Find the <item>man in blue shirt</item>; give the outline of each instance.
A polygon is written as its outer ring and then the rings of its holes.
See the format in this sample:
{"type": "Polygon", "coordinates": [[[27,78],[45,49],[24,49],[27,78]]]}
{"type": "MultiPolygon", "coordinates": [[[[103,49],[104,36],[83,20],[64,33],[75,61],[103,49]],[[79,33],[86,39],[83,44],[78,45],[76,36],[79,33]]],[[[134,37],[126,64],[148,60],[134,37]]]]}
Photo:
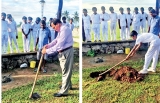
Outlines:
{"type": "Polygon", "coordinates": [[[153,33],[155,35],[160,36],[160,17],[157,16],[159,15],[157,15],[155,10],[153,9],[150,10],[150,15],[152,16],[150,20],[150,25],[148,31],[149,33],[153,33]]]}
{"type": "MultiPolygon", "coordinates": [[[[37,32],[37,39],[35,49],[36,52],[37,43],[38,44],[37,59],[38,60],[40,60],[42,52],[41,54],[41,52],[44,46],[44,45],[48,44],[48,41],[51,42],[51,33],[48,27],[46,27],[46,23],[43,19],[41,22],[41,27],[37,32]]],[[[47,56],[48,58],[47,54],[44,54],[44,57],[42,62],[41,71],[42,69],[44,74],[45,73],[47,72],[44,67],[45,67],[45,60],[47,60],[47,56]]],[[[35,73],[37,70],[38,69],[35,69],[35,73]]]]}

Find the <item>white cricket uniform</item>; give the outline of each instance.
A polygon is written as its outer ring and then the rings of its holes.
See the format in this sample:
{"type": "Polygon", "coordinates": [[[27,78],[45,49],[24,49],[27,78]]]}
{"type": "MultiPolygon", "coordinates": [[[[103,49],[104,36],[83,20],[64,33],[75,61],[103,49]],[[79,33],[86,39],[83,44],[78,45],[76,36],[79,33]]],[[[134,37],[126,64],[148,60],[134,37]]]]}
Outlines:
{"type": "MultiPolygon", "coordinates": [[[[29,46],[31,42],[31,37],[33,36],[33,32],[31,30],[29,34],[30,35],[29,38],[29,46]]],[[[33,22],[27,24],[30,24],[30,29],[33,29],[33,22]]],[[[29,48],[29,53],[30,51],[30,46],[29,48]]],[[[34,52],[34,49],[33,50],[34,52]]]]}
{"type": "Polygon", "coordinates": [[[117,20],[118,18],[117,13],[113,13],[109,14],[110,16],[110,34],[111,40],[116,40],[116,30],[117,20]]]}
{"type": "Polygon", "coordinates": [[[101,23],[102,25],[101,24],[102,28],[102,36],[104,41],[108,41],[108,22],[110,18],[108,13],[106,13],[102,14],[104,13],[100,14],[101,23]],[[104,19],[104,21],[101,20],[104,19]]]}
{"type": "Polygon", "coordinates": [[[146,71],[148,68],[152,59],[153,59],[153,61],[151,67],[151,68],[156,69],[156,67],[158,60],[160,45],[160,40],[158,36],[151,33],[141,33],[143,34],[139,34],[137,37],[135,45],[136,45],[140,43],[150,43],[150,47],[148,49],[147,53],[145,55],[145,62],[143,67],[144,68],[142,69],[146,71]]]}
{"type": "Polygon", "coordinates": [[[151,18],[152,18],[150,14],[147,14],[147,19],[148,17],[147,23],[148,27],[147,30],[150,26],[151,18]]]}
{"type": "Polygon", "coordinates": [[[12,39],[16,47],[16,51],[19,52],[18,45],[16,40],[16,36],[18,36],[17,27],[16,22],[14,21],[8,21],[8,30],[9,38],[8,38],[10,46],[10,52],[13,53],[12,41],[12,39]]]}
{"type": "Polygon", "coordinates": [[[33,51],[34,51],[36,44],[36,42],[37,38],[36,40],[37,32],[40,28],[40,23],[37,24],[36,21],[32,26],[32,30],[33,28],[32,33],[32,37],[30,38],[33,38],[33,51]]]}
{"type": "Polygon", "coordinates": [[[25,24],[26,23],[22,23],[21,28],[22,30],[23,28],[24,33],[29,35],[27,35],[27,38],[25,37],[23,33],[22,32],[23,45],[24,52],[29,52],[30,48],[29,50],[30,46],[29,43],[30,45],[30,34],[28,34],[28,33],[31,27],[30,28],[31,25],[27,23],[25,24]]]}
{"type": "Polygon", "coordinates": [[[146,18],[149,16],[144,12],[145,13],[141,14],[142,18],[141,25],[140,24],[142,31],[142,33],[145,33],[146,31],[146,18]]]}
{"type": "Polygon", "coordinates": [[[127,20],[126,14],[122,13],[124,14],[120,14],[119,13],[118,18],[120,21],[120,25],[121,29],[120,32],[120,36],[121,40],[126,40],[127,36],[126,35],[126,24],[127,26],[126,22],[126,18],[127,20]]]}
{"type": "Polygon", "coordinates": [[[140,19],[142,19],[142,15],[139,13],[135,14],[135,12],[132,17],[133,19],[133,30],[137,31],[139,34],[140,30],[140,23],[141,25],[140,19]]]}
{"type": "Polygon", "coordinates": [[[126,28],[126,39],[130,39],[130,30],[131,26],[130,25],[132,21],[131,22],[132,16],[132,14],[127,14],[129,13],[126,14],[127,20],[127,24],[128,28],[126,28]]]}
{"type": "Polygon", "coordinates": [[[2,39],[1,38],[2,42],[1,41],[2,45],[1,43],[2,47],[2,54],[7,53],[8,45],[8,30],[7,32],[8,28],[8,23],[5,19],[5,21],[1,20],[1,27],[2,39]]]}
{"type": "Polygon", "coordinates": [[[92,24],[92,28],[94,33],[94,41],[97,40],[97,41],[100,40],[100,15],[98,14],[92,14],[91,17],[92,24]]]}
{"type": "Polygon", "coordinates": [[[64,25],[68,26],[69,28],[69,23],[67,22],[65,23],[61,23],[64,25]]]}
{"type": "Polygon", "coordinates": [[[82,15],[82,17],[84,25],[84,29],[86,41],[91,41],[90,28],[90,23],[91,19],[89,15],[86,16],[82,15]]]}
{"type": "MultiPolygon", "coordinates": [[[[51,27],[49,27],[49,29],[51,33],[51,40],[52,42],[55,38],[55,30],[51,27]]],[[[48,41],[48,43],[49,43],[49,42],[48,41]]]]}

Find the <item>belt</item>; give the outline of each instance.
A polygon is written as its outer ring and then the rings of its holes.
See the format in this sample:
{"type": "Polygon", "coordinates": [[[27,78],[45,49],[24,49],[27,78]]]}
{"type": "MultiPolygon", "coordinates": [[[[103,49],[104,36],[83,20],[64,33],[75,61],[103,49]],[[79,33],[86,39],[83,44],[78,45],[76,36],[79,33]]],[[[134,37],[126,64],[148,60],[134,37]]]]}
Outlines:
{"type": "Polygon", "coordinates": [[[64,49],[57,52],[61,53],[73,47],[71,46],[64,49]]]}

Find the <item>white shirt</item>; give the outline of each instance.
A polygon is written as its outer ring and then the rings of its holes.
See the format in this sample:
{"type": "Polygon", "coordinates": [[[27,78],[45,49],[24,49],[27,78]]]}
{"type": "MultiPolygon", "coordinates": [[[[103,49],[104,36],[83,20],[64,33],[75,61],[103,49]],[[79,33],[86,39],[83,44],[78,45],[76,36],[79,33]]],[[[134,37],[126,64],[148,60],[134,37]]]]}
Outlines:
{"type": "Polygon", "coordinates": [[[135,14],[135,12],[132,17],[133,19],[133,24],[138,26],[139,24],[140,26],[140,19],[142,19],[142,15],[139,13],[135,14]]]}
{"type": "Polygon", "coordinates": [[[132,14],[128,14],[127,12],[126,16],[127,18],[127,22],[130,26],[130,24],[132,21],[131,22],[132,16],[132,14]]]}
{"type": "Polygon", "coordinates": [[[64,25],[68,26],[69,28],[69,23],[67,22],[65,23],[61,23],[64,25]]]}
{"type": "Polygon", "coordinates": [[[118,19],[117,13],[111,13],[109,14],[110,18],[110,22],[113,23],[117,23],[117,19],[118,19]]]}
{"type": "Polygon", "coordinates": [[[148,17],[148,16],[144,11],[143,15],[141,12],[142,20],[142,22],[146,22],[146,17],[148,17]]]}
{"type": "Polygon", "coordinates": [[[5,19],[5,21],[1,20],[1,31],[7,31],[8,29],[8,23],[5,19]]]}
{"type": "Polygon", "coordinates": [[[100,24],[100,15],[98,14],[92,14],[91,16],[92,24],[100,24]]]}
{"type": "Polygon", "coordinates": [[[33,32],[38,32],[36,31],[40,29],[40,23],[37,24],[36,21],[32,26],[33,32]]]}
{"type": "Polygon", "coordinates": [[[73,22],[72,24],[70,23],[69,23],[69,27],[73,32],[74,26],[73,22]]]}
{"type": "Polygon", "coordinates": [[[138,34],[135,45],[142,43],[151,43],[149,44],[153,46],[156,45],[158,42],[160,46],[160,40],[158,36],[153,34],[154,33],[141,33],[143,34],[138,34]]]}
{"type": "Polygon", "coordinates": [[[27,23],[25,24],[26,23],[22,23],[21,28],[21,30],[22,28],[25,34],[26,34],[30,31],[28,30],[32,27],[30,27],[31,25],[27,23]]]}
{"type": "Polygon", "coordinates": [[[121,26],[126,26],[126,18],[127,20],[126,14],[122,13],[124,14],[119,14],[118,17],[119,20],[120,18],[120,26],[123,27],[121,26]]]}
{"type": "Polygon", "coordinates": [[[15,21],[8,21],[8,32],[16,32],[17,34],[17,26],[15,21]]]}
{"type": "Polygon", "coordinates": [[[82,15],[82,17],[84,25],[84,29],[90,29],[90,21],[91,19],[89,15],[86,16],[82,15]]]}
{"type": "Polygon", "coordinates": [[[49,29],[51,33],[51,41],[55,39],[55,30],[51,27],[49,27],[49,29]]]}
{"type": "Polygon", "coordinates": [[[107,22],[110,18],[108,13],[103,13],[105,14],[101,13],[100,15],[101,23],[104,24],[102,23],[107,23],[107,22]],[[104,21],[101,20],[104,19],[104,21]]]}

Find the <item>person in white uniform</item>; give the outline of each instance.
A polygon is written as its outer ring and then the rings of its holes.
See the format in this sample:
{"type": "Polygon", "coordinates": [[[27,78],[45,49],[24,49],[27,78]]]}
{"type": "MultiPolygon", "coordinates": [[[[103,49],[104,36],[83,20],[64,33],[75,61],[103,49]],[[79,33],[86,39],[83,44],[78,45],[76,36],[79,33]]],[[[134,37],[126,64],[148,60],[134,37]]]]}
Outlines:
{"type": "Polygon", "coordinates": [[[91,42],[91,38],[90,31],[91,27],[90,29],[91,21],[91,19],[89,15],[87,13],[87,9],[83,9],[83,13],[82,17],[84,26],[85,37],[87,42],[91,42]]]}
{"type": "Polygon", "coordinates": [[[147,23],[148,27],[147,28],[151,27],[150,26],[150,23],[151,19],[150,10],[154,8],[151,7],[148,7],[148,11],[147,18],[147,23]]]}
{"type": "Polygon", "coordinates": [[[130,31],[132,23],[133,18],[132,20],[132,14],[130,12],[130,8],[128,6],[127,10],[127,14],[126,15],[127,19],[127,23],[126,34],[126,39],[130,39],[130,31]]]}
{"type": "Polygon", "coordinates": [[[37,32],[40,28],[40,20],[42,20],[38,17],[37,16],[35,23],[33,23],[32,28],[32,32],[31,41],[33,38],[33,51],[35,51],[36,42],[36,38],[37,32]]]}
{"type": "Polygon", "coordinates": [[[30,24],[27,23],[27,17],[23,16],[22,18],[23,22],[21,26],[22,32],[23,46],[24,52],[29,52],[30,44],[29,46],[30,38],[30,34],[29,36],[30,32],[30,24]]]}
{"type": "Polygon", "coordinates": [[[133,48],[126,58],[126,60],[133,56],[140,47],[142,43],[150,43],[150,45],[146,54],[145,55],[145,59],[143,69],[139,71],[139,74],[145,74],[149,72],[147,71],[156,72],[156,67],[158,60],[160,45],[160,40],[158,36],[151,33],[145,33],[139,34],[135,31],[133,30],[130,35],[133,39],[134,40],[136,40],[135,46],[133,48]],[[148,68],[152,59],[153,59],[151,66],[148,70],[148,68]]]}
{"type": "Polygon", "coordinates": [[[105,12],[105,7],[103,6],[101,7],[102,13],[100,15],[101,22],[102,26],[101,24],[102,28],[102,36],[104,41],[108,41],[108,22],[110,18],[108,13],[105,12]]]}
{"type": "Polygon", "coordinates": [[[148,18],[147,19],[148,15],[144,12],[144,8],[142,7],[140,8],[142,17],[141,26],[140,24],[142,32],[143,33],[147,32],[146,31],[146,22],[148,18]]]}
{"type": "Polygon", "coordinates": [[[9,36],[8,37],[10,38],[8,38],[10,46],[10,53],[13,53],[12,40],[14,43],[16,48],[16,52],[19,53],[19,50],[18,45],[16,39],[18,39],[18,35],[16,22],[14,21],[13,20],[12,15],[11,14],[7,14],[8,24],[8,32],[9,36]]]}
{"type": "Polygon", "coordinates": [[[72,17],[70,20],[69,27],[73,32],[74,27],[73,20],[72,17]]]}
{"type": "MultiPolygon", "coordinates": [[[[30,36],[29,41],[29,46],[31,42],[31,37],[33,37],[33,21],[32,23],[33,18],[32,17],[28,17],[28,23],[30,26],[30,31],[29,36],[30,34],[29,38],[30,36]]],[[[29,47],[29,51],[30,53],[30,49],[29,47]]],[[[33,51],[34,51],[34,50],[33,49],[33,51]]]]}
{"type": "Polygon", "coordinates": [[[69,27],[69,23],[66,21],[66,17],[64,17],[66,16],[62,17],[62,24],[64,24],[69,27]]]}
{"type": "Polygon", "coordinates": [[[117,13],[114,12],[114,8],[112,7],[109,8],[109,9],[111,13],[109,14],[110,16],[110,33],[111,41],[116,40],[116,30],[117,20],[118,18],[117,13]]]}
{"type": "Polygon", "coordinates": [[[6,13],[2,12],[1,15],[1,31],[2,37],[1,38],[2,42],[1,40],[2,45],[1,43],[2,47],[2,54],[6,54],[7,53],[8,45],[8,30],[7,32],[8,28],[8,24],[6,20],[5,21],[6,17],[6,13]]]}
{"type": "Polygon", "coordinates": [[[100,16],[97,12],[97,8],[95,7],[92,8],[93,14],[91,16],[92,29],[94,33],[94,42],[98,42],[97,41],[101,42],[100,37],[100,16]]]}
{"type": "Polygon", "coordinates": [[[120,32],[120,39],[122,40],[126,40],[127,37],[126,34],[127,20],[126,14],[123,13],[124,9],[121,7],[119,8],[120,14],[118,16],[118,21],[120,32]]]}
{"type": "Polygon", "coordinates": [[[140,30],[140,26],[142,19],[142,15],[138,12],[138,8],[136,7],[135,6],[134,11],[132,19],[133,17],[133,30],[137,31],[139,34],[140,30]]]}
{"type": "MultiPolygon", "coordinates": [[[[51,40],[52,42],[55,38],[55,31],[52,27],[53,23],[55,20],[56,19],[50,18],[49,22],[50,21],[49,29],[51,34],[51,40]]],[[[48,40],[48,42],[49,42],[49,41],[48,40]]]]}

